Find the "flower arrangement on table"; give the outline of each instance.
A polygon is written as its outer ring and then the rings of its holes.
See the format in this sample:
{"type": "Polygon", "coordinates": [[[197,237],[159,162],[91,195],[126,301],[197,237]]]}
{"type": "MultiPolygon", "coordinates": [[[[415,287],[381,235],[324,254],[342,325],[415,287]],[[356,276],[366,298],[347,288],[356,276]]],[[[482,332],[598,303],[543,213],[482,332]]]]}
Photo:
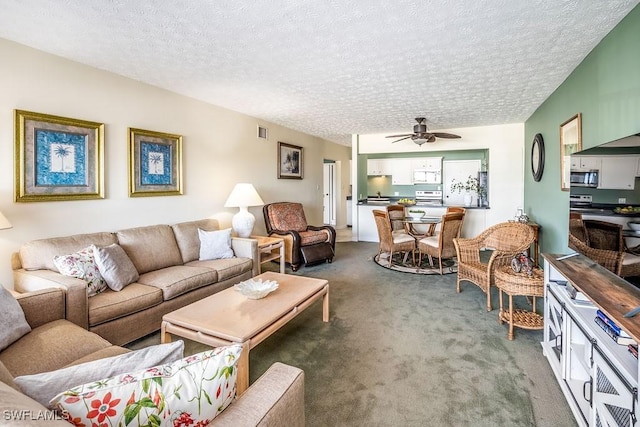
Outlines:
{"type": "MultiPolygon", "coordinates": [[[[469,176],[466,181],[456,181],[456,179],[452,179],[450,188],[452,192],[456,191],[459,193],[465,192],[470,194],[475,193],[479,199],[484,195],[485,189],[480,183],[478,179],[470,175],[469,176]]],[[[471,201],[469,200],[466,204],[469,205],[471,201]]]]}

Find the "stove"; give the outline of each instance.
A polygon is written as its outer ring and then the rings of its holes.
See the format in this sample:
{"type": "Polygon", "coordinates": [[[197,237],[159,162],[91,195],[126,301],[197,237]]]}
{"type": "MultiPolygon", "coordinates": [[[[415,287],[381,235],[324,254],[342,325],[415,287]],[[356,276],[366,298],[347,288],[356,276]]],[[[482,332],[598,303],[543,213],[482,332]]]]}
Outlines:
{"type": "Polygon", "coordinates": [[[439,190],[416,190],[415,193],[416,206],[443,206],[443,192],[439,190]]]}
{"type": "Polygon", "coordinates": [[[590,195],[570,195],[569,202],[570,200],[570,207],[573,208],[590,208],[592,205],[592,196],[590,195]]]}

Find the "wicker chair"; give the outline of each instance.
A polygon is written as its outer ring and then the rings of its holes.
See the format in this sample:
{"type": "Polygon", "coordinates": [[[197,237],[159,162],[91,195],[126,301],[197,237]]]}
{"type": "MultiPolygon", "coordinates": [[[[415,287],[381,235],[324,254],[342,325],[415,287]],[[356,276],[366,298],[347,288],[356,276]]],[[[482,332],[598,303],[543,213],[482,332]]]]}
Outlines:
{"type": "Polygon", "coordinates": [[[440,232],[436,235],[423,238],[418,241],[419,257],[419,261],[421,261],[424,253],[429,257],[430,264],[433,268],[433,257],[437,257],[439,262],[439,271],[442,276],[443,272],[442,263],[443,258],[451,258],[456,256],[456,250],[453,241],[454,238],[459,238],[465,213],[449,213],[442,216],[440,232]]]}
{"type": "Polygon", "coordinates": [[[407,234],[404,221],[403,220],[405,217],[405,210],[403,206],[399,205],[389,205],[385,208],[389,216],[391,225],[392,233],[395,234],[400,233],[407,234]]]}
{"type": "Polygon", "coordinates": [[[383,251],[389,253],[389,266],[391,267],[393,263],[393,256],[394,252],[411,252],[412,256],[412,261],[415,265],[415,256],[416,242],[412,235],[399,233],[393,235],[391,228],[391,222],[388,214],[386,211],[378,210],[373,210],[373,213],[379,236],[379,245],[378,258],[383,251]]]}
{"type": "Polygon", "coordinates": [[[586,241],[589,246],[596,249],[601,249],[617,251],[624,251],[624,240],[622,230],[622,226],[619,224],[597,220],[582,220],[586,233],[586,241]]]}
{"type": "Polygon", "coordinates": [[[474,238],[458,238],[454,240],[458,262],[457,285],[457,293],[461,292],[460,282],[465,280],[475,284],[487,294],[487,311],[491,311],[491,285],[495,286],[493,278],[494,271],[498,266],[509,264],[515,255],[528,249],[534,241],[534,231],[532,227],[524,223],[512,222],[504,222],[492,226],[474,238]],[[487,263],[481,260],[480,252],[484,249],[494,249],[487,263]]]}

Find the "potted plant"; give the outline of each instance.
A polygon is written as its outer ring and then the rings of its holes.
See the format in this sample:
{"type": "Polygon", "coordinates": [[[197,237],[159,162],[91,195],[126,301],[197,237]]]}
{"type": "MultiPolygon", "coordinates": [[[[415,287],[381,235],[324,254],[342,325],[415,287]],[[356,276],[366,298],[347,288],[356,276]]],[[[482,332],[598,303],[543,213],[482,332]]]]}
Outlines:
{"type": "Polygon", "coordinates": [[[451,187],[451,191],[457,191],[458,193],[465,192],[464,196],[464,200],[465,206],[471,206],[472,200],[472,193],[475,193],[478,199],[482,196],[484,192],[484,188],[480,184],[479,179],[470,175],[466,181],[457,181],[454,179],[452,179],[450,189],[451,187]]]}

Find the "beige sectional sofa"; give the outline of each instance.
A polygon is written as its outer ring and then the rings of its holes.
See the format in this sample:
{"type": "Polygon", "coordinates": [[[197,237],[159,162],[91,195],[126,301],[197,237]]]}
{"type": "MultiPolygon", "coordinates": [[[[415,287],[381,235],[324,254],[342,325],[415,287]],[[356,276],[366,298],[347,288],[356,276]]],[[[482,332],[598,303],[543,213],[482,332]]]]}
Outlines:
{"type": "MultiPolygon", "coordinates": [[[[52,414],[42,405],[24,394],[13,380],[17,376],[41,373],[128,352],[129,350],[119,347],[65,319],[67,294],[61,289],[48,289],[22,294],[16,297],[32,330],[0,352],[0,424],[4,426],[70,426],[66,421],[52,418],[52,414]]],[[[240,397],[211,422],[210,426],[301,426],[305,425],[304,402],[304,373],[300,369],[276,362],[240,397]]],[[[13,326],[4,324],[0,328],[10,328],[13,326]]]]}
{"type": "Polygon", "coordinates": [[[66,297],[66,319],[99,335],[114,345],[123,345],[160,329],[162,315],[222,290],[258,274],[259,268],[259,256],[256,239],[231,238],[235,258],[199,261],[200,242],[197,229],[212,231],[220,229],[216,219],[206,219],[169,225],[164,224],[125,229],[115,232],[103,232],[37,240],[25,243],[13,257],[14,287],[20,293],[55,287],[64,289],[66,297]],[[108,289],[88,298],[86,281],[60,274],[53,261],[55,256],[65,255],[76,252],[92,244],[103,248],[115,243],[122,247],[139,273],[139,279],[117,292],[108,289]]]}

